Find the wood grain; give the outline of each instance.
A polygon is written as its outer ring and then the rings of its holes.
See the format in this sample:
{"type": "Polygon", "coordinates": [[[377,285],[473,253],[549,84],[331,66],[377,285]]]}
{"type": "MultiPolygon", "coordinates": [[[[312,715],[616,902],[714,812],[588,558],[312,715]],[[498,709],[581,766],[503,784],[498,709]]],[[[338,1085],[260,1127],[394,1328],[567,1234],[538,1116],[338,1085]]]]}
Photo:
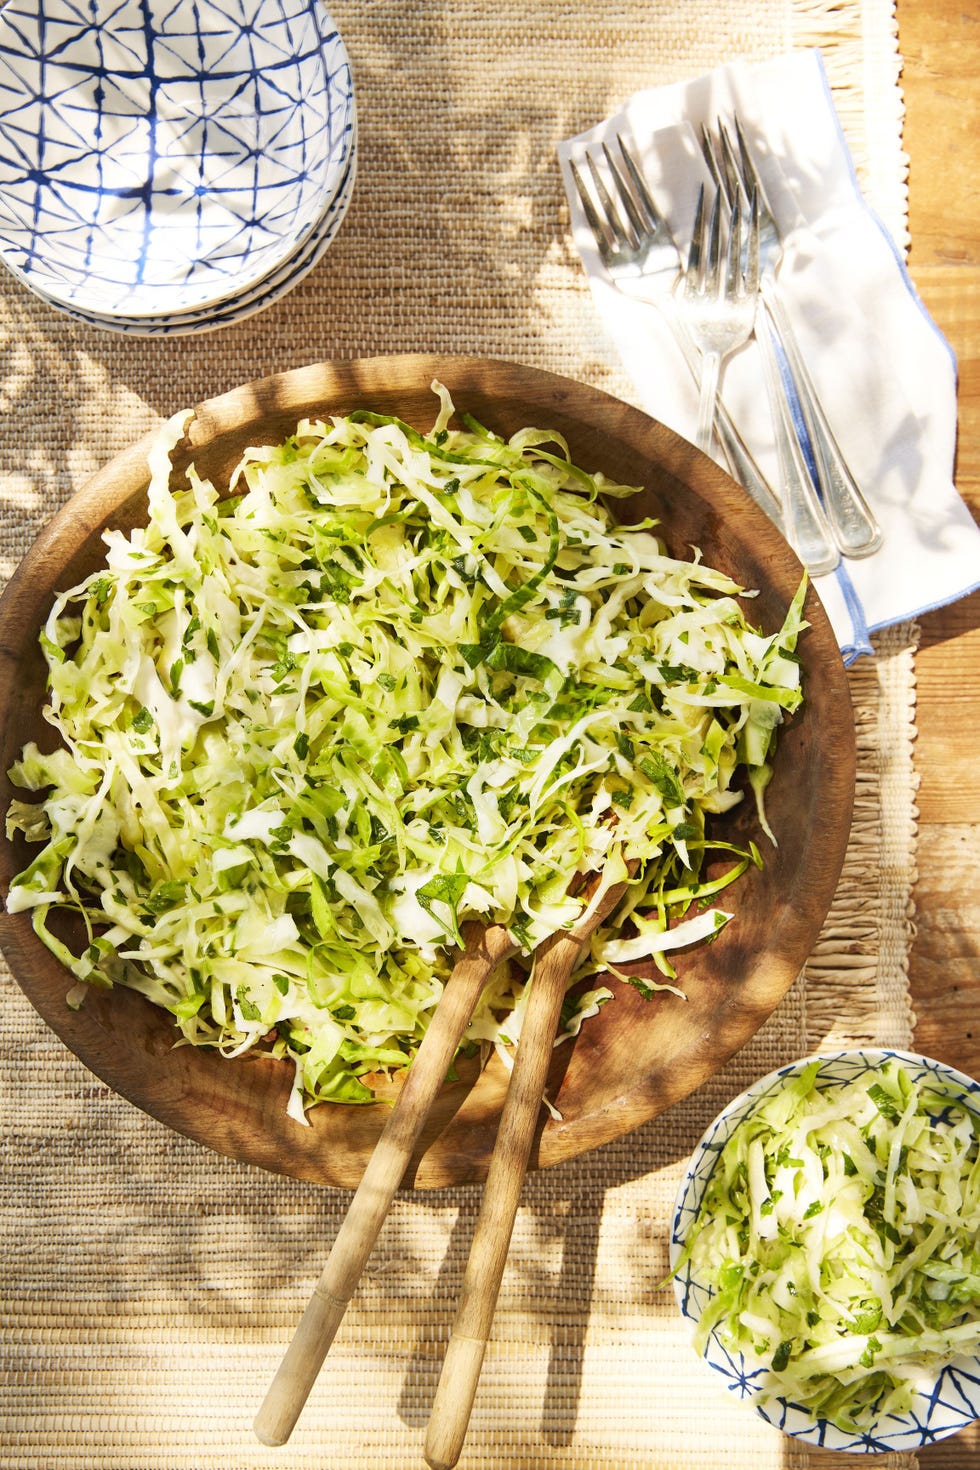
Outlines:
{"type": "MultiPolygon", "coordinates": [[[[980,1076],[980,943],[976,915],[976,874],[980,851],[980,593],[923,617],[920,650],[916,659],[918,733],[915,752],[920,817],[915,939],[910,960],[910,981],[919,1047],[980,1076]]],[[[976,517],[980,520],[980,195],[976,174],[976,140],[980,131],[980,11],[944,0],[926,6],[900,0],[898,15],[906,115],[904,141],[909,157],[910,273],[922,299],[953,348],[958,362],[958,433],[955,483],[976,517]]]]}
{"type": "MultiPolygon", "coordinates": [[[[915,749],[920,814],[915,938],[910,959],[910,986],[916,1018],[915,1043],[921,1050],[980,1076],[980,593],[923,617],[921,645],[916,659],[918,736],[915,749]]],[[[976,517],[980,520],[980,189],[977,184],[977,139],[980,134],[980,9],[954,0],[899,0],[897,10],[906,112],[904,142],[909,158],[910,272],[921,297],[952,346],[958,360],[958,434],[955,483],[976,517]]],[[[919,1451],[921,1470],[973,1470],[980,1465],[980,1425],[919,1451]]]]}
{"type": "MultiPolygon", "coordinates": [[[[808,698],[781,733],[766,809],[781,841],[774,851],[759,831],[752,801],[725,817],[726,838],[757,841],[767,850],[764,868],[747,872],[738,885],[738,919],[684,960],[685,1005],[664,992],[647,1001],[628,986],[584,1028],[574,1047],[556,1048],[551,1090],[562,1116],[539,1127],[532,1163],[537,1167],[570,1158],[657,1116],[713,1074],[759,1027],[790,986],[815,942],[835,889],[848,837],[854,786],[854,729],[847,684],[832,631],[812,589],[805,610],[810,626],[799,643],[808,698]]],[[[425,426],[436,416],[431,380],[446,382],[457,404],[504,436],[534,421],[565,435],[577,463],[642,490],[618,504],[624,520],[658,516],[669,550],[685,557],[697,545],[707,561],[758,592],[752,615],[763,627],[778,627],[799,584],[802,567],[769,521],[740,488],[691,445],[621,401],[551,374],[481,359],[408,357],[299,369],[200,405],[177,460],[191,459],[220,485],[248,442],[279,442],[301,419],[368,406],[425,426]]],[[[353,1187],[360,1181],[390,1108],[386,1102],[355,1108],[325,1104],[311,1111],[309,1129],[294,1124],[285,1113],[292,1068],[257,1055],[232,1063],[192,1047],[174,1048],[171,1019],[131,991],[93,992],[77,1012],[64,1004],[70,978],[34,936],[27,914],[0,916],[0,937],[16,978],[46,1021],[100,1078],[162,1121],[226,1154],[301,1178],[353,1187]]],[[[0,605],[0,687],[14,690],[0,726],[0,772],[6,772],[27,739],[42,735],[43,669],[35,638],[55,586],[70,586],[99,559],[98,533],[104,525],[130,525],[143,513],[146,444],[113,462],[55,519],[12,580],[0,605]]],[[[495,1060],[478,1076],[443,1088],[405,1178],[420,1188],[485,1178],[506,1084],[506,1070],[495,1060]]],[[[24,844],[0,838],[0,892],[29,856],[24,844]]]]}

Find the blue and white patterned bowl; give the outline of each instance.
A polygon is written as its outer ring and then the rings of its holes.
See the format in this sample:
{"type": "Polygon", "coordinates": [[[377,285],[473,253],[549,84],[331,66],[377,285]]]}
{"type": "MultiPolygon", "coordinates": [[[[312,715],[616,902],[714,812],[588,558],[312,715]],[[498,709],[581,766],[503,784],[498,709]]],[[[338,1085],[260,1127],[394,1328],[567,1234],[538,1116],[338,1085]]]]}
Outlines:
{"type": "Polygon", "coordinates": [[[78,322],[126,336],[161,337],[198,335],[241,322],[279,301],[309,273],[329,248],[341,226],[352,197],[356,171],[356,142],[337,191],[316,228],[295,255],[255,286],[228,301],[194,311],[143,318],[106,317],[74,307],[59,307],[63,313],[78,322]]]}
{"type": "Polygon", "coordinates": [[[0,260],[47,301],[104,319],[136,322],[211,310],[257,289],[296,259],[319,231],[347,173],[353,143],[354,95],[347,50],[321,0],[101,0],[85,8],[64,0],[10,0],[0,14],[0,260]]]}
{"type": "MultiPolygon", "coordinates": [[[[913,1451],[964,1428],[980,1417],[980,1357],[964,1355],[942,1369],[933,1383],[918,1393],[907,1415],[887,1417],[866,1434],[847,1433],[782,1397],[759,1403],[759,1371],[723,1344],[716,1331],[711,1334],[703,1357],[721,1377],[730,1391],[785,1433],[822,1448],[863,1453],[913,1451]]],[[[695,1150],[678,1191],[670,1241],[671,1269],[676,1269],[688,1231],[697,1216],[720,1153],[736,1129],[766,1099],[818,1058],[809,1056],[767,1075],[730,1103],[711,1124],[695,1150]]],[[[901,1062],[916,1080],[926,1078],[942,1092],[971,1099],[980,1111],[980,1083],[938,1061],[902,1051],[870,1048],[819,1054],[821,1085],[867,1082],[889,1057],[901,1062]]],[[[675,1291],[682,1314],[695,1325],[713,1292],[695,1278],[689,1265],[682,1265],[675,1278],[675,1291]]]]}

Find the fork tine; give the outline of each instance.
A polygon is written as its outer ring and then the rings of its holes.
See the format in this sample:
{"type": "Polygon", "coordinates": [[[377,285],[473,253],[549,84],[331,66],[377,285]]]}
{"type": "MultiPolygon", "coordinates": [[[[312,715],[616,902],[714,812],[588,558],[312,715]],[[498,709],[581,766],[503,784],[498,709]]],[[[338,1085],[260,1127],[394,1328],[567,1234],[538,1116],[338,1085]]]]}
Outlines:
{"type": "Polygon", "coordinates": [[[749,199],[749,217],[745,275],[745,287],[747,294],[755,295],[759,293],[760,281],[760,226],[758,193],[753,185],[749,199]]]}
{"type": "Polygon", "coordinates": [[[705,289],[717,294],[720,286],[721,260],[721,194],[716,190],[709,219],[707,251],[705,273],[705,289]]]}
{"type": "MultiPolygon", "coordinates": [[[[608,171],[612,179],[618,203],[633,229],[636,244],[650,232],[650,226],[641,216],[628,184],[607,143],[603,142],[602,149],[608,171]]],[[[621,155],[623,153],[622,139],[616,134],[621,155]]]]}
{"type": "Polygon", "coordinates": [[[733,300],[745,294],[742,267],[742,218],[740,197],[737,193],[730,215],[725,273],[723,285],[726,298],[733,300]]]}
{"type": "Polygon", "coordinates": [[[761,219],[773,221],[772,213],[766,196],[765,191],[743,131],[740,119],[736,113],[733,119],[738,147],[739,159],[739,167],[744,187],[748,196],[754,189],[757,199],[757,206],[761,219]]]}
{"type": "Polygon", "coordinates": [[[712,174],[727,206],[731,209],[740,197],[747,201],[747,191],[729,133],[721,117],[715,119],[716,135],[704,127],[706,155],[712,174]]]}
{"type": "MultiPolygon", "coordinates": [[[[607,227],[612,243],[619,246],[637,243],[631,237],[616,203],[611,197],[603,177],[591,153],[586,153],[586,159],[601,209],[605,216],[607,227]]],[[[608,151],[603,143],[604,153],[608,159],[608,151]]]]}
{"type": "Polygon", "coordinates": [[[619,133],[616,138],[621,156],[630,180],[635,197],[639,199],[646,213],[648,226],[654,233],[667,230],[666,220],[656,206],[641,168],[619,133]]]}
{"type": "Polygon", "coordinates": [[[570,171],[585,215],[600,254],[604,258],[608,251],[610,238],[606,222],[600,218],[596,210],[589,191],[574,160],[569,158],[570,171]]]}
{"type": "Polygon", "coordinates": [[[705,193],[704,185],[700,185],[694,223],[685,274],[689,285],[693,286],[697,284],[701,274],[704,227],[705,193]]]}
{"type": "Polygon", "coordinates": [[[718,146],[722,167],[726,180],[726,185],[730,204],[737,198],[741,198],[747,201],[750,187],[745,178],[728,129],[720,117],[717,121],[718,133],[718,146]]]}
{"type": "Polygon", "coordinates": [[[733,156],[731,145],[722,121],[716,118],[718,134],[716,138],[705,124],[701,127],[701,143],[702,151],[716,185],[729,208],[733,206],[740,193],[740,183],[739,172],[733,156]]]}
{"type": "Polygon", "coordinates": [[[725,182],[720,171],[714,140],[706,124],[701,124],[699,131],[699,141],[702,154],[716,188],[722,191],[725,187],[725,182]]]}

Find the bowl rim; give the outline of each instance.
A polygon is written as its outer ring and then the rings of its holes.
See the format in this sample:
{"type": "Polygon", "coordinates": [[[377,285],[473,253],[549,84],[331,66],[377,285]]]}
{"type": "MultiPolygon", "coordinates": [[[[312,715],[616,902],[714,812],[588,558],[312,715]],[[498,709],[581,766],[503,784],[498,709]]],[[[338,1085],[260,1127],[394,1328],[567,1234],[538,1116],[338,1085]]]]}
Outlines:
{"type": "MultiPolygon", "coordinates": [[[[980,1082],[947,1062],[896,1046],[861,1044],[817,1050],[769,1071],[732,1098],[708,1124],[688,1158],[676,1193],[670,1221],[669,1266],[673,1274],[685,1241],[724,1146],[740,1124],[753,1115],[758,1104],[777,1093],[783,1085],[815,1063],[839,1064],[858,1069],[850,1079],[830,1078],[829,1087],[881,1068],[886,1061],[894,1060],[911,1069],[928,1072],[980,1101],[980,1082]],[[716,1163],[699,1174],[698,1163],[712,1153],[716,1163]]],[[[781,1396],[773,1396],[766,1406],[757,1402],[744,1371],[744,1357],[719,1344],[715,1330],[699,1362],[714,1375],[728,1377],[728,1390],[766,1421],[786,1434],[830,1450],[857,1453],[907,1452],[960,1431],[980,1418],[980,1390],[973,1413],[956,1412],[936,1392],[916,1394],[920,1409],[905,1418],[890,1415],[888,1423],[856,1435],[842,1431],[825,1419],[816,1418],[781,1396]],[[946,1413],[949,1422],[932,1423],[946,1413]]],[[[682,1318],[695,1324],[701,1313],[687,1310],[696,1295],[691,1289],[691,1276],[672,1275],[673,1293],[682,1318]]],[[[934,1381],[937,1385],[972,1364],[974,1380],[980,1363],[980,1347],[976,1353],[963,1353],[941,1369],[934,1381]]],[[[961,1389],[955,1395],[960,1404],[968,1402],[961,1389]]],[[[700,1286],[699,1292],[709,1298],[711,1289],[700,1286]]]]}

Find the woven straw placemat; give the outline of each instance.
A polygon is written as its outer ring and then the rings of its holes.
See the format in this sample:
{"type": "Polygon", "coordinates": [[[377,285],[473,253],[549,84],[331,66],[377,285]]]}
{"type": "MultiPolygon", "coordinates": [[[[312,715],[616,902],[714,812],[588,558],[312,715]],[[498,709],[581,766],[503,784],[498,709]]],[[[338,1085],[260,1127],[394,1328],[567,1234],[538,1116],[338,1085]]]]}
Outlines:
{"type": "MultiPolygon", "coordinates": [[[[422,8],[378,0],[330,5],[352,55],[359,107],[359,180],[348,219],[325,260],[289,297],[251,321],[210,335],[169,340],[125,339],[74,325],[5,280],[0,301],[0,576],[7,576],[44,522],[98,466],[173,410],[267,373],[320,360],[406,350],[481,353],[558,371],[631,399],[631,388],[605,342],[569,237],[555,144],[593,124],[641,87],[687,78],[740,54],[753,61],[818,44],[866,192],[897,240],[905,242],[905,195],[894,15],[885,0],[705,0],[696,7],[660,0],[533,1],[432,0],[422,8]]],[[[416,1465],[480,1197],[476,1187],[399,1197],[325,1369],[289,1446],[273,1452],[256,1444],[249,1424],[309,1294],[351,1196],[294,1182],[222,1159],[172,1134],[100,1085],[42,1024],[4,971],[0,1063],[4,1157],[0,1464],[10,1470],[326,1470],[416,1465]]],[[[912,656],[915,628],[892,629],[851,673],[859,740],[858,800],[853,837],[837,899],[807,972],[764,1028],[700,1094],[623,1140],[528,1180],[463,1464],[500,1470],[811,1466],[812,1453],[733,1403],[693,1355],[663,1279],[670,1205],[687,1155],[715,1111],[754,1077],[825,1042],[910,1043],[906,972],[914,857],[912,656]]],[[[883,1466],[913,1466],[911,1457],[883,1456],[883,1466]]]]}

